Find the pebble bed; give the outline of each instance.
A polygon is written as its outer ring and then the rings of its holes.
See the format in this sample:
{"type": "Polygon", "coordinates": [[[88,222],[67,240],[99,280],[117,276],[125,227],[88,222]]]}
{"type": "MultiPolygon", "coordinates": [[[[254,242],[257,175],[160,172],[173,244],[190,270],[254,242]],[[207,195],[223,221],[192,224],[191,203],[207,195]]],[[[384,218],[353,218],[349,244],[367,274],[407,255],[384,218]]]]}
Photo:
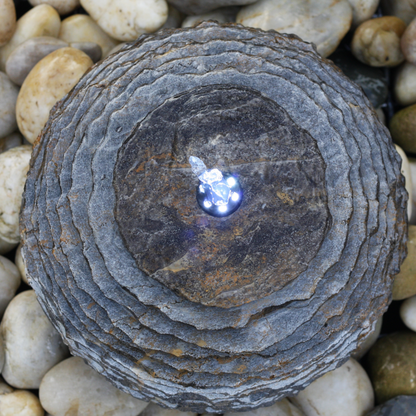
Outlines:
{"type": "Polygon", "coordinates": [[[347,76],[363,88],[381,120],[388,126],[402,160],[402,169],[409,195],[408,214],[409,229],[408,256],[394,282],[392,305],[346,364],[315,381],[295,397],[286,398],[269,407],[238,414],[262,416],[316,416],[415,415],[416,401],[416,52],[416,0],[230,0],[153,0],[0,0],[0,345],[0,416],[138,416],[191,416],[195,413],[167,409],[134,398],[118,390],[79,358],[73,357],[43,312],[27,280],[19,242],[19,214],[22,194],[33,145],[47,120],[54,104],[66,95],[92,65],[141,35],[165,28],[191,27],[204,20],[215,20],[221,23],[236,22],[246,26],[295,34],[307,42],[314,42],[320,55],[335,62],[347,76]]]}

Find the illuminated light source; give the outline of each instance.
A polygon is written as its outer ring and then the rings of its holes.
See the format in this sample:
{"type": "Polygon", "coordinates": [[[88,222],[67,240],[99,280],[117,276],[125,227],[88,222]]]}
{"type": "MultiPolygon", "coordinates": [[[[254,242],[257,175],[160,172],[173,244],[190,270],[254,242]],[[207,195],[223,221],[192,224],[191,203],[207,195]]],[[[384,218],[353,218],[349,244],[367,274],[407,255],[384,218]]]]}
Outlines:
{"type": "Polygon", "coordinates": [[[227,173],[222,173],[218,168],[208,169],[202,160],[192,155],[189,159],[193,173],[197,176],[200,181],[196,192],[197,200],[201,208],[207,213],[213,216],[220,217],[231,215],[238,209],[242,201],[242,191],[241,186],[237,178],[231,174],[227,173]]]}

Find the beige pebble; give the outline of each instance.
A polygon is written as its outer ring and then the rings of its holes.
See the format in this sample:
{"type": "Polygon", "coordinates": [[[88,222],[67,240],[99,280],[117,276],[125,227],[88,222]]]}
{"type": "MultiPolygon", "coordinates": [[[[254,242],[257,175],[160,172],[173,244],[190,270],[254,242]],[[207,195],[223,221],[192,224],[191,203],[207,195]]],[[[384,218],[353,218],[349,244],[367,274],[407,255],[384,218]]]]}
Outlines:
{"type": "Polygon", "coordinates": [[[413,198],[412,193],[413,187],[409,161],[405,153],[402,148],[397,145],[395,145],[396,150],[399,154],[402,160],[401,172],[405,179],[405,187],[408,194],[409,198],[407,206],[407,216],[409,220],[412,216],[412,200],[413,198]]]}
{"type": "Polygon", "coordinates": [[[390,121],[389,125],[389,129],[394,142],[398,144],[405,152],[410,153],[416,154],[416,104],[413,104],[402,109],[394,114],[390,121]]]}
{"type": "MultiPolygon", "coordinates": [[[[1,332],[0,333],[0,374],[1,374],[4,364],[5,359],[4,346],[3,340],[1,332]]],[[[2,389],[2,382],[0,377],[0,395],[3,394],[2,389]]]]}
{"type": "Polygon", "coordinates": [[[36,64],[25,80],[20,91],[17,101],[16,108],[16,116],[18,125],[21,132],[30,143],[34,143],[49,117],[49,113],[55,103],[64,97],[75,85],[88,68],[93,64],[92,60],[84,53],[77,49],[68,47],[59,49],[51,53],[36,64]]]}
{"type": "Polygon", "coordinates": [[[19,225],[19,215],[23,190],[26,179],[26,174],[28,170],[32,147],[27,145],[23,145],[11,149],[5,152],[0,154],[0,238],[5,241],[12,244],[16,245],[20,242],[19,225]]]}
{"type": "Polygon", "coordinates": [[[11,38],[16,28],[16,14],[14,2],[13,0],[0,0],[0,46],[5,45],[11,38]]]}
{"type": "Polygon", "coordinates": [[[326,57],[330,55],[337,47],[342,39],[350,28],[352,20],[352,9],[347,0],[317,0],[312,2],[307,0],[260,0],[253,4],[242,8],[237,16],[237,23],[266,30],[274,29],[279,32],[286,33],[295,34],[305,41],[315,43],[318,51],[321,56],[326,57]]]}
{"type": "Polygon", "coordinates": [[[416,103],[416,65],[406,62],[397,69],[394,79],[394,93],[396,101],[402,106],[407,106],[416,103]]]}
{"type": "Polygon", "coordinates": [[[69,17],[63,20],[59,34],[59,38],[69,43],[78,42],[92,42],[100,45],[102,52],[102,57],[105,58],[113,48],[117,46],[119,42],[106,34],[94,21],[90,16],[78,14],[69,17]]]}
{"type": "Polygon", "coordinates": [[[406,60],[411,63],[416,64],[416,18],[411,21],[411,22],[405,31],[401,39],[401,49],[406,60]]]}
{"type": "Polygon", "coordinates": [[[402,320],[407,327],[412,330],[416,332],[416,296],[413,296],[403,301],[400,307],[400,315],[402,320]]]}
{"type": "Polygon", "coordinates": [[[76,408],[78,416],[101,416],[106,415],[129,416],[137,416],[149,403],[134,398],[127,394],[122,392],[115,387],[101,375],[87,365],[81,358],[76,357],[72,357],[65,360],[52,368],[44,377],[40,386],[39,393],[40,400],[43,407],[46,411],[55,416],[67,416],[72,415],[71,410],[76,408]]]}
{"type": "MultiPolygon", "coordinates": [[[[1,139],[0,140],[0,153],[4,152],[11,149],[12,148],[19,146],[23,144],[23,137],[19,132],[15,132],[1,139]]],[[[2,254],[1,251],[0,254],[2,254]]]]}
{"type": "Polygon", "coordinates": [[[5,310],[10,302],[14,297],[16,292],[20,285],[21,281],[21,277],[18,268],[11,261],[4,257],[0,255],[0,319],[3,314],[5,310]]]}
{"type": "Polygon", "coordinates": [[[9,56],[16,48],[18,46],[30,38],[41,36],[46,36],[57,37],[59,32],[61,22],[59,15],[55,9],[48,5],[44,4],[35,7],[30,10],[17,21],[16,29],[10,41],[4,46],[0,48],[0,70],[4,72],[6,62],[9,56]]]}
{"type": "Polygon", "coordinates": [[[407,256],[400,268],[400,272],[395,276],[393,284],[392,293],[393,300],[402,300],[410,297],[416,295],[416,225],[409,225],[408,229],[407,256]]]}
{"type": "Polygon", "coordinates": [[[2,374],[7,383],[14,387],[33,389],[39,388],[42,378],[50,369],[69,355],[69,351],[43,311],[37,300],[34,290],[27,290],[15,296],[8,306],[3,317],[1,328],[5,349],[5,362],[2,374]]]}
{"type": "Polygon", "coordinates": [[[243,412],[226,412],[223,416],[304,416],[304,413],[287,399],[283,399],[268,407],[259,408],[254,410],[243,412]]]}
{"type": "Polygon", "coordinates": [[[377,321],[375,321],[372,327],[370,332],[359,344],[352,356],[355,360],[359,360],[367,353],[377,340],[380,334],[383,320],[381,316],[377,321]]]}
{"type": "Polygon", "coordinates": [[[89,14],[106,33],[112,37],[121,41],[133,41],[142,34],[154,32],[163,26],[167,19],[168,13],[168,7],[165,0],[118,0],[116,3],[112,0],[81,0],[81,4],[89,14]]]}
{"type": "Polygon", "coordinates": [[[74,42],[69,44],[69,46],[80,50],[90,57],[94,64],[95,63],[97,62],[101,59],[102,55],[102,50],[101,46],[96,43],[92,42],[74,42]]]}
{"type": "Polygon", "coordinates": [[[68,47],[68,43],[53,37],[44,36],[40,37],[30,38],[21,44],[11,53],[6,62],[6,72],[10,79],[17,85],[21,86],[29,73],[38,62],[53,51],[64,47],[68,47]]]}
{"type": "Polygon", "coordinates": [[[221,8],[204,14],[192,16],[188,16],[183,20],[182,24],[182,28],[193,27],[204,21],[211,20],[217,21],[219,23],[235,22],[235,16],[230,15],[226,9],[221,9],[221,8]]]}
{"type": "Polygon", "coordinates": [[[80,1],[78,0],[29,0],[29,3],[33,6],[35,6],[43,4],[47,4],[53,7],[57,10],[60,15],[65,15],[70,13],[78,7],[80,6],[80,1]]]}
{"type": "Polygon", "coordinates": [[[388,16],[394,16],[398,17],[403,20],[408,25],[414,17],[415,19],[416,13],[416,0],[381,0],[381,6],[383,15],[388,16]]]}
{"type": "Polygon", "coordinates": [[[0,395],[0,416],[44,416],[44,411],[40,404],[39,399],[32,393],[28,391],[22,390],[17,390],[7,394],[0,395]]]}
{"type": "Polygon", "coordinates": [[[179,410],[163,408],[155,403],[151,403],[139,414],[142,416],[197,416],[197,413],[191,412],[183,412],[179,410]]]}
{"type": "Polygon", "coordinates": [[[0,138],[3,138],[9,135],[15,131],[17,127],[16,120],[15,109],[17,97],[19,92],[19,88],[12,82],[6,74],[0,71],[0,134],[0,138]]]}
{"type": "Polygon", "coordinates": [[[351,46],[353,55],[362,62],[369,65],[377,67],[386,66],[395,66],[403,62],[404,58],[400,48],[400,39],[407,25],[399,18],[391,16],[385,16],[366,21],[357,28],[354,34],[351,46]]]}
{"type": "Polygon", "coordinates": [[[379,4],[379,0],[348,0],[352,8],[353,16],[352,27],[355,28],[365,21],[371,18],[375,12],[379,4]]]}
{"type": "Polygon", "coordinates": [[[21,277],[23,281],[27,284],[28,284],[28,282],[26,274],[26,270],[24,260],[22,256],[22,250],[21,252],[22,246],[20,243],[16,251],[15,258],[15,264],[19,271],[21,277]]]}
{"type": "Polygon", "coordinates": [[[374,392],[369,377],[359,363],[352,358],[343,365],[337,369],[326,374],[309,385],[306,389],[302,391],[293,399],[307,416],[362,416],[374,407],[374,392]]]}

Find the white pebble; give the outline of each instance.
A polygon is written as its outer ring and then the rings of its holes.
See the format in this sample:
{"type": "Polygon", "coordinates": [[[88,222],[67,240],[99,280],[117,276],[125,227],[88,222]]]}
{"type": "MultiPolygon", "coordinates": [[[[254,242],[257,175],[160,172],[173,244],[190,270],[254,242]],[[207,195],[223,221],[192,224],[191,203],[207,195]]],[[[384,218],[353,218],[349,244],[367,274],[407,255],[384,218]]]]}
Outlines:
{"type": "Polygon", "coordinates": [[[416,332],[416,296],[413,296],[403,301],[400,308],[400,315],[405,325],[411,330],[416,332]]]}
{"type": "Polygon", "coordinates": [[[5,137],[9,135],[14,132],[17,128],[15,110],[16,102],[19,91],[19,88],[15,85],[12,82],[6,74],[0,71],[0,98],[1,96],[0,105],[0,139],[5,137]]]}
{"type": "Polygon", "coordinates": [[[326,374],[309,385],[306,389],[302,391],[293,399],[307,416],[362,416],[371,410],[374,406],[374,392],[369,377],[359,363],[351,359],[342,366],[337,369],[326,374]]]}
{"type": "Polygon", "coordinates": [[[6,394],[0,395],[0,416],[44,416],[44,412],[37,397],[32,393],[28,391],[22,390],[18,390],[6,394]]]}
{"type": "Polygon", "coordinates": [[[15,295],[15,294],[21,283],[21,279],[19,271],[17,267],[11,261],[4,257],[0,255],[0,319],[6,309],[6,308],[15,295]]]}
{"type": "MultiPolygon", "coordinates": [[[[3,340],[1,332],[0,333],[0,372],[1,374],[4,364],[4,360],[5,358],[4,353],[4,349],[3,340]]],[[[1,389],[1,380],[0,383],[0,394],[2,394],[1,389]]]]}
{"type": "Polygon", "coordinates": [[[226,412],[223,416],[302,416],[305,414],[300,410],[287,399],[284,399],[277,402],[271,406],[257,409],[245,412],[226,412]]]}
{"type": "Polygon", "coordinates": [[[394,84],[394,92],[396,100],[401,106],[406,106],[411,105],[416,103],[416,65],[406,62],[405,61],[398,69],[395,75],[394,84]]]}
{"type": "Polygon", "coordinates": [[[102,57],[105,58],[113,48],[115,48],[119,42],[107,35],[94,21],[91,17],[86,15],[76,14],[63,20],[59,34],[59,38],[67,43],[84,42],[92,42],[100,45],[102,52],[102,57]]]}
{"type": "Polygon", "coordinates": [[[197,414],[198,413],[190,412],[183,412],[179,410],[173,409],[162,408],[162,407],[154,403],[150,403],[140,414],[140,416],[196,416],[197,414]]]}
{"type": "Polygon", "coordinates": [[[19,227],[19,216],[22,196],[32,150],[32,146],[22,145],[11,149],[5,152],[0,154],[0,238],[6,242],[12,244],[16,245],[20,242],[19,227]]]}
{"type": "Polygon", "coordinates": [[[32,6],[36,6],[42,4],[47,4],[53,7],[57,10],[60,15],[64,15],[68,14],[81,5],[79,0],[29,0],[29,2],[32,6]]]}
{"type": "Polygon", "coordinates": [[[21,252],[22,246],[20,243],[16,251],[15,260],[15,264],[17,267],[19,271],[21,277],[23,281],[27,284],[28,284],[28,282],[26,274],[26,270],[24,260],[22,256],[22,250],[21,252]]]}
{"type": "Polygon", "coordinates": [[[40,306],[32,289],[21,293],[12,300],[5,311],[1,327],[5,349],[5,363],[2,374],[5,379],[12,387],[34,389],[38,388],[43,377],[52,367],[67,357],[69,352],[58,333],[53,327],[40,306]]]}
{"type": "Polygon", "coordinates": [[[0,49],[0,70],[4,72],[6,62],[9,56],[15,49],[18,46],[30,38],[41,36],[48,36],[57,37],[59,32],[61,22],[59,15],[55,9],[48,5],[44,4],[35,7],[30,10],[17,21],[16,29],[10,41],[0,49]]]}
{"type": "Polygon", "coordinates": [[[163,26],[167,19],[168,13],[168,7],[165,0],[119,0],[115,2],[112,0],[81,0],[81,4],[98,25],[110,36],[121,41],[133,41],[142,34],[154,32],[163,26]]]}
{"type": "Polygon", "coordinates": [[[318,51],[321,56],[326,57],[330,55],[337,47],[342,39],[350,28],[352,20],[352,8],[347,0],[318,0],[314,1],[302,0],[260,0],[253,4],[242,8],[237,17],[237,23],[266,30],[274,29],[279,32],[294,34],[298,36],[305,41],[315,43],[318,51]]]}
{"type": "Polygon", "coordinates": [[[352,27],[355,28],[362,23],[367,20],[371,18],[375,12],[379,4],[379,0],[348,0],[352,8],[353,16],[352,27]]]}
{"type": "Polygon", "coordinates": [[[71,357],[60,363],[51,369],[44,377],[40,386],[39,393],[40,400],[43,407],[46,411],[55,416],[67,416],[71,414],[71,409],[77,408],[78,415],[99,416],[107,415],[128,416],[137,416],[149,403],[134,398],[131,396],[122,392],[115,387],[101,375],[87,365],[81,358],[75,357],[71,357]]]}
{"type": "Polygon", "coordinates": [[[15,6],[13,0],[0,0],[0,46],[5,45],[11,38],[15,30],[16,26],[16,15],[15,6]]]}

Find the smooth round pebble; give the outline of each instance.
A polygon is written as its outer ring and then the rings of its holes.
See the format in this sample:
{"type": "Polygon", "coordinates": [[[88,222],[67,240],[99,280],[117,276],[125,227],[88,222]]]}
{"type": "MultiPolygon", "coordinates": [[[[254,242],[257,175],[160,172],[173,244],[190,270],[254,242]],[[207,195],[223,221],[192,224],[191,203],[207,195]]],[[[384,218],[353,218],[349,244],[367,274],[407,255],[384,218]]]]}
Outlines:
{"type": "Polygon", "coordinates": [[[302,410],[306,416],[362,416],[374,407],[374,394],[372,386],[367,374],[359,363],[352,358],[343,365],[337,369],[326,374],[315,381],[293,398],[293,400],[302,410]]]}
{"type": "Polygon", "coordinates": [[[18,125],[21,132],[30,143],[34,143],[43,128],[49,117],[49,113],[55,103],[64,97],[75,85],[88,68],[93,64],[92,60],[83,52],[77,49],[68,47],[59,49],[51,53],[36,64],[25,80],[22,86],[17,100],[16,109],[16,116],[18,125]]]}
{"type": "Polygon", "coordinates": [[[22,135],[18,132],[15,132],[1,139],[0,140],[0,153],[2,153],[11,149],[18,146],[22,145],[24,139],[22,135]]]}
{"type": "Polygon", "coordinates": [[[416,64],[416,18],[412,20],[412,21],[406,29],[401,39],[401,49],[406,60],[411,63],[416,64]]]}
{"type": "Polygon", "coordinates": [[[40,404],[39,399],[32,393],[28,391],[22,390],[18,390],[6,394],[0,395],[0,416],[44,416],[44,411],[40,404]]]}
{"type": "Polygon", "coordinates": [[[168,16],[166,21],[162,27],[161,28],[161,29],[170,28],[180,28],[184,17],[181,12],[179,12],[176,8],[169,4],[168,5],[168,16]]]}
{"type": "Polygon", "coordinates": [[[398,17],[403,20],[408,25],[416,15],[416,0],[381,0],[381,6],[383,15],[390,16],[394,16],[398,17]]]}
{"type": "Polygon", "coordinates": [[[191,412],[183,412],[179,410],[163,408],[155,403],[151,403],[146,406],[144,410],[139,414],[142,416],[197,416],[197,413],[191,412]]]}
{"type": "Polygon", "coordinates": [[[353,14],[352,27],[355,28],[365,21],[370,19],[373,15],[377,9],[380,0],[348,0],[352,8],[353,14]]]}
{"type": "Polygon", "coordinates": [[[99,416],[107,415],[128,416],[137,416],[149,403],[137,399],[117,389],[101,375],[87,365],[81,358],[76,357],[72,357],[65,360],[54,367],[45,375],[40,386],[39,393],[40,400],[43,407],[46,411],[55,416],[66,416],[70,415],[72,409],[77,409],[78,415],[99,416]]]}
{"type": "Polygon", "coordinates": [[[2,72],[0,72],[0,139],[5,137],[9,135],[15,131],[17,127],[16,121],[15,110],[16,102],[19,91],[19,88],[15,85],[12,82],[6,74],[2,72]]]}
{"type": "MultiPolygon", "coordinates": [[[[0,334],[0,372],[1,374],[4,365],[5,355],[4,350],[3,339],[1,333],[0,334]]],[[[1,380],[0,383],[0,394],[2,394],[1,387],[1,380]]]]}
{"type": "MultiPolygon", "coordinates": [[[[13,392],[14,390],[12,387],[5,383],[4,379],[0,376],[0,395],[13,392]]],[[[1,341],[1,337],[0,335],[0,339],[1,341]]]]}
{"type": "Polygon", "coordinates": [[[48,37],[45,36],[41,37],[36,37],[27,40],[21,44],[11,53],[6,62],[6,73],[13,82],[18,85],[22,85],[28,74],[39,61],[52,52],[63,47],[68,47],[68,43],[53,37],[48,37]]]}
{"type": "Polygon", "coordinates": [[[416,400],[415,396],[403,396],[398,396],[377,407],[372,411],[365,416],[415,416],[416,400]]]}
{"type": "Polygon", "coordinates": [[[98,44],[102,50],[102,58],[108,57],[109,52],[118,45],[118,41],[112,38],[103,31],[91,17],[86,15],[76,14],[65,19],[62,22],[59,34],[59,38],[68,43],[91,42],[98,44]]]}
{"type": "Polygon", "coordinates": [[[352,9],[347,0],[318,0],[311,2],[307,0],[260,0],[253,4],[242,8],[236,18],[237,22],[246,26],[260,28],[264,30],[268,30],[272,29],[284,33],[295,34],[305,41],[315,43],[319,54],[324,57],[329,56],[337,47],[344,36],[350,28],[352,20],[352,9]]]}
{"type": "Polygon", "coordinates": [[[31,156],[32,147],[27,145],[22,145],[11,149],[5,152],[0,154],[0,239],[12,245],[16,245],[20,242],[19,223],[19,217],[22,195],[31,156]]]}
{"type": "Polygon", "coordinates": [[[136,39],[141,35],[147,33],[151,33],[161,28],[167,19],[168,13],[168,7],[165,0],[119,0],[116,2],[112,0],[81,0],[81,4],[88,13],[107,34],[112,37],[121,41],[132,41],[136,39]]]}
{"type": "Polygon", "coordinates": [[[69,352],[58,333],[53,327],[39,305],[34,290],[29,290],[20,293],[10,302],[4,314],[1,327],[5,349],[5,362],[2,374],[7,383],[16,388],[38,389],[44,375],[55,365],[67,357],[69,352]]]}
{"type": "Polygon", "coordinates": [[[16,27],[16,13],[15,6],[13,0],[0,0],[0,46],[5,45],[12,37],[16,27]]]}
{"type": "Polygon", "coordinates": [[[402,300],[410,297],[416,295],[416,225],[409,225],[408,232],[407,251],[408,253],[406,258],[400,268],[400,272],[395,276],[392,291],[393,300],[402,300]]]}
{"type": "Polygon", "coordinates": [[[80,6],[80,1],[78,0],[29,0],[29,3],[33,6],[35,6],[43,4],[47,4],[53,7],[57,10],[60,15],[65,15],[70,13],[78,7],[80,6]]]}
{"type": "Polygon", "coordinates": [[[22,252],[21,250],[22,246],[20,243],[16,251],[15,258],[15,264],[19,271],[21,277],[23,281],[27,284],[29,284],[27,278],[26,274],[26,270],[23,257],[22,256],[22,252]]]}
{"type": "Polygon", "coordinates": [[[226,8],[222,8],[200,15],[188,16],[183,20],[182,24],[182,28],[193,27],[204,21],[211,20],[217,21],[219,23],[235,22],[235,15],[228,13],[226,8]]]}
{"type": "Polygon", "coordinates": [[[0,319],[6,309],[6,308],[15,295],[16,292],[20,285],[21,281],[21,277],[18,269],[15,264],[6,258],[0,255],[0,319]]]}
{"type": "Polygon", "coordinates": [[[96,43],[92,42],[74,42],[69,44],[70,47],[75,48],[80,50],[90,57],[93,63],[97,62],[101,59],[102,55],[102,50],[101,46],[96,43]]]}
{"type": "Polygon", "coordinates": [[[357,59],[366,64],[377,67],[389,66],[395,66],[403,62],[404,58],[400,48],[400,40],[402,35],[406,28],[405,21],[393,16],[385,16],[365,21],[357,28],[354,34],[351,46],[352,52],[357,59]]]}
{"type": "Polygon", "coordinates": [[[411,330],[416,332],[416,296],[413,296],[403,301],[400,307],[400,315],[405,325],[411,330]]]}
{"type": "Polygon", "coordinates": [[[283,399],[268,407],[259,408],[251,411],[243,412],[226,412],[223,416],[304,416],[304,413],[287,399],[283,399]]]}
{"type": "Polygon", "coordinates": [[[6,62],[11,53],[22,43],[31,38],[42,36],[58,37],[61,21],[59,15],[55,9],[48,5],[45,4],[34,7],[21,17],[17,22],[16,29],[10,41],[4,46],[0,48],[0,70],[4,72],[6,62]]]}
{"type": "Polygon", "coordinates": [[[416,154],[416,104],[414,104],[396,112],[390,121],[389,129],[394,142],[400,146],[405,152],[412,153],[416,154]]]}
{"type": "Polygon", "coordinates": [[[401,172],[405,179],[405,188],[408,193],[409,197],[407,207],[407,214],[409,220],[412,216],[412,201],[413,197],[412,192],[413,189],[411,172],[410,167],[409,161],[404,151],[397,145],[395,145],[396,150],[399,154],[402,160],[401,172]]]}
{"type": "Polygon", "coordinates": [[[408,106],[416,103],[416,65],[411,63],[405,62],[397,69],[394,80],[394,92],[395,98],[398,104],[402,106],[408,106]]]}
{"type": "Polygon", "coordinates": [[[367,353],[377,340],[380,334],[383,320],[382,316],[376,321],[374,323],[371,331],[364,340],[362,340],[355,351],[352,356],[355,360],[359,360],[367,353]]]}
{"type": "Polygon", "coordinates": [[[381,337],[370,350],[367,356],[366,367],[369,376],[373,385],[377,404],[384,402],[399,395],[416,395],[416,333],[409,331],[401,331],[381,337]]]}

